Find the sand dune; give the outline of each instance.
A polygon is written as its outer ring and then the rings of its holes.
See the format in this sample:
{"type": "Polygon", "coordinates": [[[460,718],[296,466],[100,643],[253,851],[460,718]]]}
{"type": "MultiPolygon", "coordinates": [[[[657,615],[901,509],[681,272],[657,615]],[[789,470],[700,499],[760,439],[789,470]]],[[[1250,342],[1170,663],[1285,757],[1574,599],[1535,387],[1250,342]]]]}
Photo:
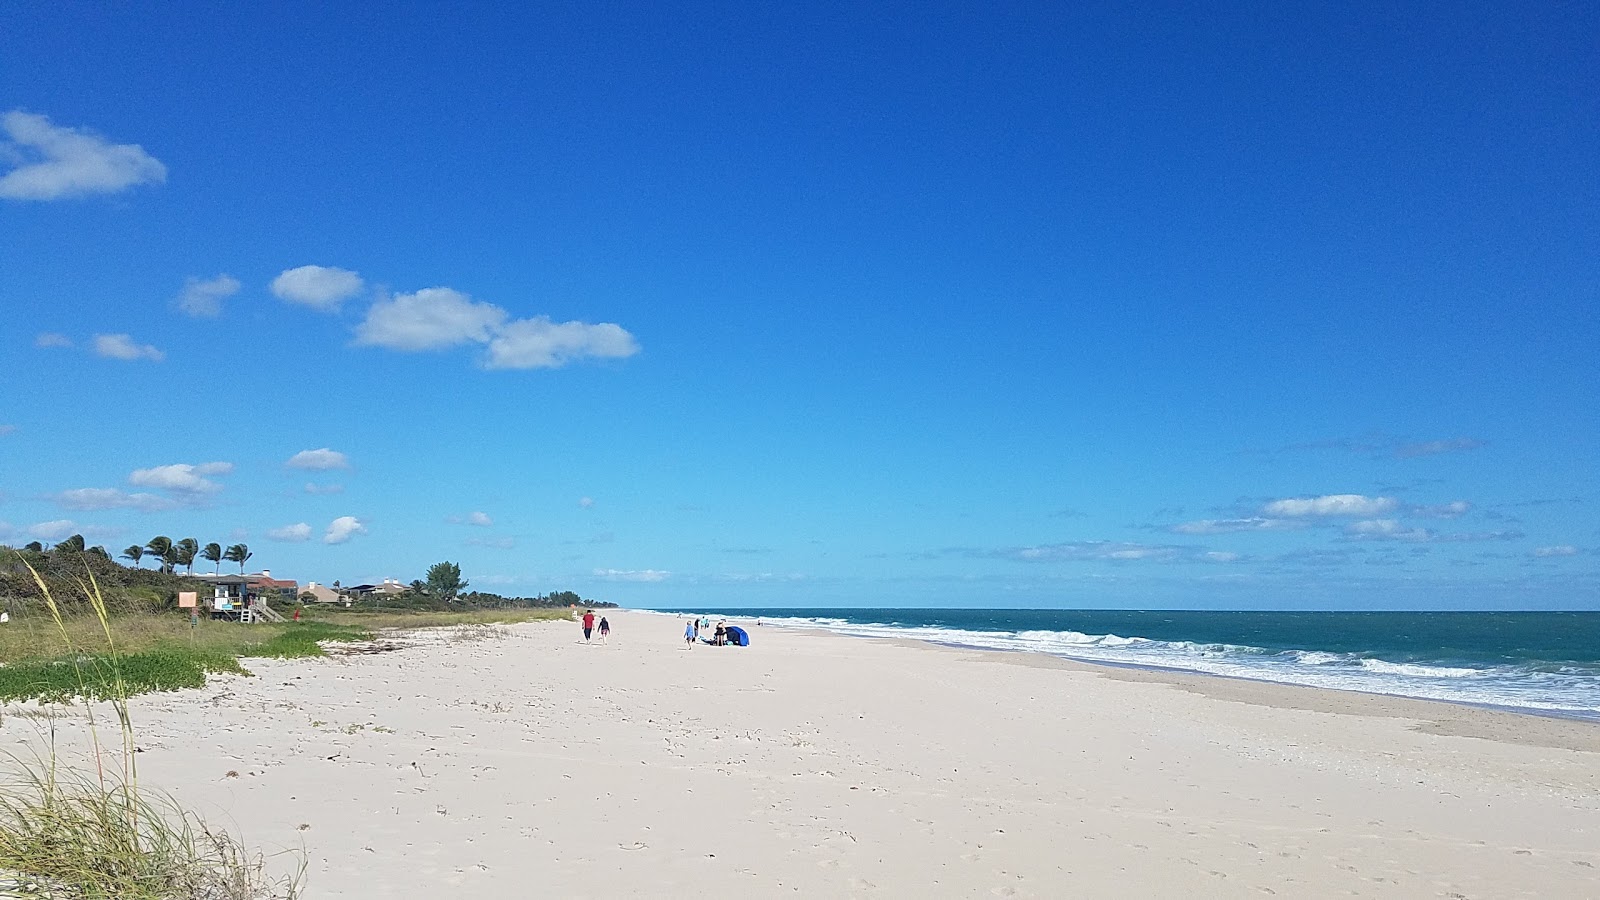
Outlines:
{"type": "MultiPolygon", "coordinates": [[[[1026,657],[759,627],[750,648],[683,648],[679,619],[621,612],[608,645],[583,645],[576,624],[515,625],[494,639],[456,640],[437,632],[400,651],[327,660],[249,661],[256,678],[220,677],[203,690],[134,699],[141,777],[267,848],[305,847],[309,897],[749,896],[1326,897],[1600,897],[1600,727],[1440,705],[1200,678],[1131,674],[1026,657]]],[[[14,753],[38,744],[37,720],[6,717],[2,733],[14,753]]],[[[84,751],[82,719],[59,724],[62,743],[84,751]]]]}

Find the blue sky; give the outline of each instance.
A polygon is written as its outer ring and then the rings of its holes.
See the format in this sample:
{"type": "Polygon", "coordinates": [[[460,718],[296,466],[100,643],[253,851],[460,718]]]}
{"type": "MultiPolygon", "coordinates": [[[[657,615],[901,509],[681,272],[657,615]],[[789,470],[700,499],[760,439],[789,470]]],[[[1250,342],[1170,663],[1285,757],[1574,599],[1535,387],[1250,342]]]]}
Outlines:
{"type": "Polygon", "coordinates": [[[629,605],[1600,608],[1600,383],[1593,360],[1600,343],[1600,14],[1592,4],[1475,3],[1446,11],[1377,4],[1239,4],[1222,14],[1187,5],[627,5],[163,5],[162,9],[19,2],[0,36],[0,339],[0,542],[52,541],[77,531],[115,551],[158,534],[251,545],[255,565],[303,581],[417,579],[433,561],[457,560],[475,586],[512,594],[567,589],[629,605]]]}

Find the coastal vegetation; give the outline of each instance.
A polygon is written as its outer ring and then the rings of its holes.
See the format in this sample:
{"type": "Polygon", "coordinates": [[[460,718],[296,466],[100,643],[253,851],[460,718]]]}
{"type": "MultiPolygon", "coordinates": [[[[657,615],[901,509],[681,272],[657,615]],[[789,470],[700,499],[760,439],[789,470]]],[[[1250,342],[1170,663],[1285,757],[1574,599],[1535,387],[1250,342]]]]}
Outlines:
{"type": "MultiPolygon", "coordinates": [[[[229,831],[211,826],[167,795],[140,788],[136,759],[137,748],[127,702],[149,679],[148,663],[159,662],[160,654],[124,655],[107,600],[90,570],[80,585],[82,602],[90,608],[104,652],[88,651],[74,642],[75,630],[68,627],[69,615],[41,574],[25,559],[20,563],[32,578],[46,614],[69,652],[53,666],[68,684],[55,699],[81,698],[95,759],[94,767],[76,768],[58,756],[53,722],[44,751],[31,761],[12,755],[9,777],[0,787],[0,888],[9,896],[124,898],[131,900],[173,900],[177,898],[226,898],[230,900],[293,900],[299,893],[300,874],[282,879],[267,875],[263,856],[252,852],[229,831]],[[110,701],[120,738],[120,751],[110,754],[120,765],[105,765],[94,700],[110,701]]],[[[8,663],[0,672],[8,675],[29,667],[8,663]]]]}
{"type": "Polygon", "coordinates": [[[195,560],[244,563],[254,555],[244,543],[230,546],[159,536],[120,554],[133,565],[121,565],[101,548],[86,547],[82,536],[75,535],[53,546],[0,547],[0,606],[9,620],[0,626],[0,703],[30,699],[57,704],[79,697],[103,700],[117,695],[201,687],[210,673],[250,674],[241,659],[324,655],[323,643],[370,640],[381,629],[508,623],[561,616],[572,603],[607,607],[566,591],[535,598],[507,598],[492,594],[458,593],[468,585],[456,563],[442,563],[429,568],[429,579],[391,596],[372,595],[343,604],[306,604],[298,621],[242,625],[236,621],[216,621],[177,607],[178,593],[187,590],[209,597],[212,585],[187,573],[195,560]],[[146,557],[160,561],[154,568],[140,565],[146,557]],[[112,628],[102,627],[101,610],[112,628]]]}

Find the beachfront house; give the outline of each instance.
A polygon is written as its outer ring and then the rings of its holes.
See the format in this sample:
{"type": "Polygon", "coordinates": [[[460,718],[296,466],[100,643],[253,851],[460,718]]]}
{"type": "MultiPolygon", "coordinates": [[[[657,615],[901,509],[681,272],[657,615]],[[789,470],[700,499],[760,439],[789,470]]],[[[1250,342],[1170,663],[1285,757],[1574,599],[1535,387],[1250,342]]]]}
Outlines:
{"type": "Polygon", "coordinates": [[[361,584],[344,588],[344,593],[356,599],[366,599],[390,597],[403,592],[409,587],[395,579],[386,578],[380,584],[361,584]]]}
{"type": "Polygon", "coordinates": [[[271,576],[270,570],[263,570],[262,572],[247,576],[249,580],[248,587],[251,593],[273,600],[281,600],[286,603],[295,603],[299,593],[298,584],[295,580],[276,579],[271,576]]]}
{"type": "Polygon", "coordinates": [[[309,595],[309,601],[317,603],[338,603],[342,598],[339,591],[313,581],[307,584],[306,588],[299,595],[303,598],[309,595]]]}

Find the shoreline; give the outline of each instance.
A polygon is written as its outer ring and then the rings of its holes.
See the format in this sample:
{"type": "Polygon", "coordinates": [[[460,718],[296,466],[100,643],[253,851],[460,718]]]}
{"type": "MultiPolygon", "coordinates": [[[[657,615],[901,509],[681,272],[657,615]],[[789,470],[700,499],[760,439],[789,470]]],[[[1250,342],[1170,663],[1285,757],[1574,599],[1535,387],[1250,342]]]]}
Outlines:
{"type": "MultiPolygon", "coordinates": [[[[1026,656],[1057,660],[1101,670],[1136,672],[1156,676],[1158,680],[1213,679],[1259,685],[1356,695],[1394,701],[1444,705],[1488,712],[1600,726],[1600,711],[1521,705],[1480,700],[1425,696],[1341,685],[1318,684],[1276,679],[1267,674],[1217,672],[1184,666],[1141,661],[1137,662],[1083,657],[1024,647],[1001,647],[919,636],[913,633],[864,634],[848,629],[865,626],[813,624],[803,621],[769,623],[769,627],[792,630],[797,632],[820,631],[844,637],[894,641],[900,640],[973,652],[1017,653],[1026,656]]],[[[664,612],[656,610],[628,610],[652,616],[683,617],[697,614],[664,612]]],[[[739,616],[719,614],[721,618],[750,620],[793,618],[762,615],[739,616]]]]}
{"type": "MultiPolygon", "coordinates": [[[[246,661],[255,677],[223,676],[199,689],[132,699],[141,780],[218,822],[237,822],[247,841],[267,851],[305,846],[308,898],[524,897],[531,882],[558,896],[1152,896],[1570,896],[1600,896],[1600,769],[1590,747],[1562,749],[1524,739],[1530,717],[1463,708],[1481,741],[1438,728],[1450,705],[1421,700],[1374,715],[1376,697],[1190,675],[1204,691],[1176,679],[1023,653],[994,654],[906,639],[861,641],[818,629],[761,628],[748,648],[684,647],[680,620],[616,612],[609,643],[584,643],[576,625],[562,620],[496,627],[493,637],[438,631],[400,651],[324,659],[246,661]],[[1516,720],[1513,734],[1492,734],[1498,717],[1516,720]]],[[[65,759],[93,760],[82,721],[64,717],[53,724],[65,759]]],[[[15,747],[37,723],[7,715],[0,731],[15,747]]],[[[1592,727],[1554,720],[1556,728],[1589,733],[1592,727]]]]}

